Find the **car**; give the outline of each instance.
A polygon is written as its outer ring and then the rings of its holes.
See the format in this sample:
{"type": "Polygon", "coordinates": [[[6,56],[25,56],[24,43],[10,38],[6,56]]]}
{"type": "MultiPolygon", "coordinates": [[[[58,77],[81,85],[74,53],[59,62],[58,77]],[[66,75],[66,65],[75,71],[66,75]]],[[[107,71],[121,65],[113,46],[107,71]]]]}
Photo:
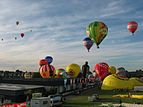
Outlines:
{"type": "Polygon", "coordinates": [[[58,94],[54,95],[49,95],[48,97],[50,100],[50,107],[57,106],[61,106],[63,103],[63,96],[58,94]]]}

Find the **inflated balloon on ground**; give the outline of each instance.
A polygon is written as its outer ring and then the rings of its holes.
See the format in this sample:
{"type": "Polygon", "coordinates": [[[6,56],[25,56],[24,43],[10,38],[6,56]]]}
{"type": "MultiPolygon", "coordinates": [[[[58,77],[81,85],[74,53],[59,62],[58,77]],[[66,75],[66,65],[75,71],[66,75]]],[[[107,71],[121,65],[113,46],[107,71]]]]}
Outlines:
{"type": "Polygon", "coordinates": [[[119,67],[116,72],[116,75],[121,78],[126,78],[127,76],[125,68],[121,67],[119,67]]]}
{"type": "Polygon", "coordinates": [[[109,65],[107,63],[103,62],[101,63],[99,63],[94,66],[94,69],[100,79],[101,80],[102,80],[107,76],[109,75],[108,69],[109,71],[109,65]]]}
{"type": "Polygon", "coordinates": [[[116,74],[116,67],[114,66],[110,66],[109,69],[109,73],[114,74],[116,74]]]}
{"type": "Polygon", "coordinates": [[[55,67],[51,65],[43,65],[42,67],[41,65],[39,72],[40,70],[40,74],[42,78],[53,78],[55,75],[55,67]]]}
{"type": "Polygon", "coordinates": [[[68,73],[69,77],[77,77],[80,71],[81,70],[79,65],[77,64],[69,64],[66,68],[66,72],[68,73]]]}
{"type": "Polygon", "coordinates": [[[66,69],[60,68],[56,70],[56,78],[67,78],[68,76],[67,77],[67,72],[64,70],[66,69]]]}
{"type": "Polygon", "coordinates": [[[50,65],[53,61],[53,60],[52,56],[46,56],[45,58],[48,62],[50,65]]]}
{"type": "Polygon", "coordinates": [[[48,64],[48,61],[46,59],[42,59],[39,61],[39,65],[42,66],[48,64]]]}

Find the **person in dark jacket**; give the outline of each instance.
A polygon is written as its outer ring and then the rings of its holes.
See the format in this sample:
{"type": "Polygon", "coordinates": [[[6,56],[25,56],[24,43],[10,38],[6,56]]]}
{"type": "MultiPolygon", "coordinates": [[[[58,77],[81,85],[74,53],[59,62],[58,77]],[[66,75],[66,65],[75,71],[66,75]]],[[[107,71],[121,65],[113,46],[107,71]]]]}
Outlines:
{"type": "Polygon", "coordinates": [[[83,66],[82,65],[83,77],[86,78],[88,73],[90,70],[90,65],[89,67],[88,62],[87,60],[83,66]]]}

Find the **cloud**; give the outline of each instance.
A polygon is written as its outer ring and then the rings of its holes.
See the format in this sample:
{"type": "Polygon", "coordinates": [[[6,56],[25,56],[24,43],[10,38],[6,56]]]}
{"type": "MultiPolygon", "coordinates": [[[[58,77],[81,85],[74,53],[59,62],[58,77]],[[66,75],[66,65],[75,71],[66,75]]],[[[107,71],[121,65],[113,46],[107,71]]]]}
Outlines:
{"type": "Polygon", "coordinates": [[[126,2],[122,0],[116,1],[108,0],[104,2],[96,0],[95,1],[89,0],[78,1],[76,0],[68,1],[64,0],[60,1],[56,0],[55,1],[51,0],[46,1],[44,0],[38,1],[32,0],[28,1],[22,0],[15,0],[11,1],[9,0],[5,0],[0,3],[0,37],[5,39],[4,41],[0,41],[0,65],[2,69],[19,69],[33,71],[37,71],[39,67],[38,61],[43,58],[47,55],[51,55],[54,59],[53,64],[56,68],[61,67],[65,68],[68,64],[72,63],[76,63],[82,65],[87,59],[92,66],[101,61],[109,62],[109,64],[116,64],[117,66],[122,62],[124,62],[125,66],[130,68],[131,64],[136,70],[140,66],[142,54],[142,44],[141,31],[141,27],[137,30],[135,38],[131,37],[129,32],[126,27],[128,22],[132,15],[133,15],[133,19],[138,19],[139,27],[143,26],[141,20],[142,16],[140,15],[142,8],[138,3],[135,3],[133,8],[131,3],[131,1],[126,2]],[[87,52],[86,48],[82,44],[82,40],[86,37],[85,30],[86,26],[91,22],[96,21],[94,20],[99,20],[105,22],[109,28],[109,32],[107,36],[100,45],[100,49],[97,49],[95,44],[91,49],[91,52],[87,52]],[[22,39],[20,35],[23,31],[25,35],[22,39]],[[21,23],[16,27],[16,21],[21,23]],[[136,11],[137,9],[138,11],[131,15],[132,11],[136,11]],[[138,63],[131,63],[132,60],[136,61],[138,63]],[[17,40],[13,39],[17,36],[17,40]]]}

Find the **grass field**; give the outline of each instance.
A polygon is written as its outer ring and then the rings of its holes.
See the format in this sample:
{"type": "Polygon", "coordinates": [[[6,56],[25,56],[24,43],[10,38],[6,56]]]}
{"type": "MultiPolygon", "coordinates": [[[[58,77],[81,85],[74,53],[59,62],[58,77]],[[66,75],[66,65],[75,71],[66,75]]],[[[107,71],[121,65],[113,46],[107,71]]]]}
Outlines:
{"type": "MultiPolygon", "coordinates": [[[[65,103],[64,102],[63,107],[97,107],[103,103],[114,103],[119,104],[121,100],[122,102],[123,103],[138,103],[143,104],[143,98],[142,100],[140,99],[123,98],[114,98],[111,96],[118,94],[128,94],[128,92],[114,91],[107,91],[103,90],[105,91],[95,88],[93,88],[85,91],[80,95],[74,95],[67,97],[65,103]],[[88,101],[88,96],[92,96],[90,95],[94,94],[96,93],[99,94],[99,98],[101,98],[97,101],[91,102],[88,101]]],[[[131,94],[134,94],[143,95],[143,92],[131,92],[131,94]]]]}

